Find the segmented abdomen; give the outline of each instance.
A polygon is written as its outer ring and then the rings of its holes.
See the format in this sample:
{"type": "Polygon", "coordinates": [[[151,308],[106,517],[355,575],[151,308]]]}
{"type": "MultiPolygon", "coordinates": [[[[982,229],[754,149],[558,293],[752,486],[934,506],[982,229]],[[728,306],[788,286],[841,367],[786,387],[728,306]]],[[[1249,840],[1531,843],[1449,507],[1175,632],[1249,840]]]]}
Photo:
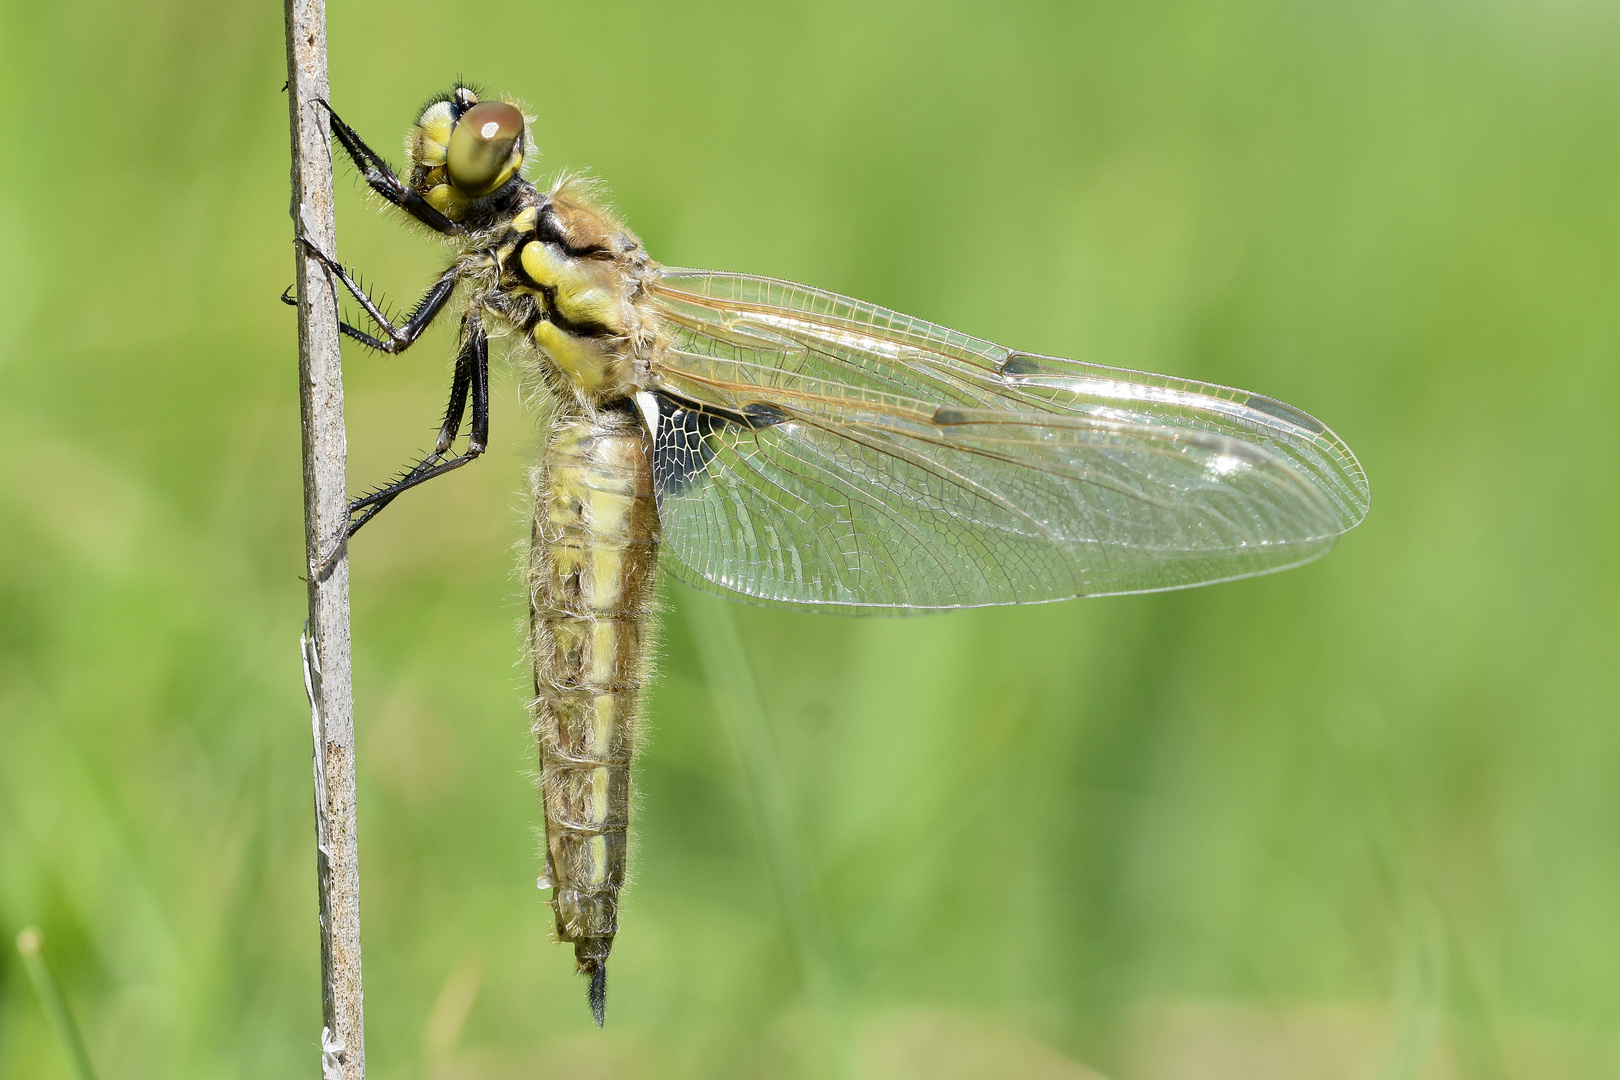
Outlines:
{"type": "Polygon", "coordinates": [[[599,1012],[608,956],[617,927],[617,898],[625,877],[631,763],[653,636],[652,612],[658,524],[647,438],[633,411],[606,407],[591,418],[562,412],[554,419],[544,460],[533,472],[534,517],[529,579],[535,694],[532,725],[538,744],[548,863],[559,939],[574,943],[579,970],[591,977],[591,1005],[599,1012]]]}

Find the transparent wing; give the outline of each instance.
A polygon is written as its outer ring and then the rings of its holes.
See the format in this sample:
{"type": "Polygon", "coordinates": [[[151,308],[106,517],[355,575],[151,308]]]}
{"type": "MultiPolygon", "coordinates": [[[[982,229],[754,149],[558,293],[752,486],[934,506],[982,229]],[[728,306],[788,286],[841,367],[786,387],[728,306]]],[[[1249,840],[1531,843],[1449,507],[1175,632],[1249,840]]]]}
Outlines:
{"type": "Polygon", "coordinates": [[[1225,387],[1017,352],[879,307],[781,280],[699,270],[665,269],[650,294],[668,339],[652,366],[660,403],[654,460],[663,537],[678,576],[703,588],[758,602],[850,608],[928,609],[987,605],[1178,588],[1275,571],[1317,558],[1366,514],[1370,495],[1365,475],[1347,447],[1324,424],[1282,402],[1225,387]]]}

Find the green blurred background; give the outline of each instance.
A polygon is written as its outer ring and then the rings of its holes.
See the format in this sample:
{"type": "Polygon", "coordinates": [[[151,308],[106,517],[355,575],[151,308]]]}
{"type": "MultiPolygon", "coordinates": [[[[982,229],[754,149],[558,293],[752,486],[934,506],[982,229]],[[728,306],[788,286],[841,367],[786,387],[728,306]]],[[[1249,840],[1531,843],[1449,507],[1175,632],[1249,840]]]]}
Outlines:
{"type": "MultiPolygon", "coordinates": [[[[671,586],[640,781],[639,840],[602,1033],[541,906],[515,570],[535,420],[501,379],[491,459],[401,500],[352,550],[369,1065],[373,1077],[1112,1077],[1118,1080],[1597,1077],[1620,1074],[1619,630],[1620,10],[1583,0],[1303,2],[447,5],[411,1],[330,11],[332,93],[346,119],[392,157],[419,102],[459,74],[527,100],[548,171],[590,166],[661,262],[775,274],[854,294],[1014,346],[1239,385],[1283,398],[1328,421],[1359,454],[1375,490],[1371,516],[1323,562],[1279,576],[1174,594],[871,622],[727,607],[671,586]]],[[[320,1023],[307,712],[296,647],[304,603],[294,316],[275,299],[292,277],[281,11],[271,4],[2,2],[0,83],[14,132],[0,197],[0,620],[0,1079],[68,1075],[9,939],[37,923],[103,1078],[314,1076],[320,1023]]],[[[443,328],[404,358],[347,355],[352,486],[379,481],[432,439],[453,344],[443,328]]],[[[339,252],[400,301],[424,288],[444,253],[369,204],[351,170],[340,175],[339,252]]]]}

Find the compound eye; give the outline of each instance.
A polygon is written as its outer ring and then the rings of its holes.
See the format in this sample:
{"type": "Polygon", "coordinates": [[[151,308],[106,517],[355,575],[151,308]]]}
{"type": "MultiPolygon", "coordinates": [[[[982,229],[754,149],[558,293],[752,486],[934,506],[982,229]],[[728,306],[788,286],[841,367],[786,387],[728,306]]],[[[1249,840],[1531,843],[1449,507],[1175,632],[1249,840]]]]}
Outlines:
{"type": "Polygon", "coordinates": [[[500,102],[484,102],[470,108],[463,114],[450,135],[446,163],[450,182],[462,196],[477,199],[491,194],[510,179],[521,163],[524,120],[522,113],[512,105],[500,102]]]}

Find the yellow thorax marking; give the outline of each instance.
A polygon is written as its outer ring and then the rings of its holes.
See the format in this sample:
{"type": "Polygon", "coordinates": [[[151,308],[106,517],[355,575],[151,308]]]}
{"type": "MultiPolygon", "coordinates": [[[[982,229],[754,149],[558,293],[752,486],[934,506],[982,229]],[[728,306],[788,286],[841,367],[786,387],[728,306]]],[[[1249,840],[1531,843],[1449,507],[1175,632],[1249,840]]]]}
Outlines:
{"type": "Polygon", "coordinates": [[[599,260],[570,259],[552,245],[536,240],[525,245],[520,254],[522,266],[532,281],[554,290],[554,305],[557,312],[570,324],[604,327],[613,332],[622,332],[624,327],[622,306],[615,285],[612,265],[599,260]]]}
{"type": "Polygon", "coordinates": [[[543,320],[535,324],[531,333],[535,344],[544,351],[562,372],[587,393],[598,390],[606,380],[610,358],[600,343],[592,339],[584,339],[568,333],[549,321],[543,320]]]}

